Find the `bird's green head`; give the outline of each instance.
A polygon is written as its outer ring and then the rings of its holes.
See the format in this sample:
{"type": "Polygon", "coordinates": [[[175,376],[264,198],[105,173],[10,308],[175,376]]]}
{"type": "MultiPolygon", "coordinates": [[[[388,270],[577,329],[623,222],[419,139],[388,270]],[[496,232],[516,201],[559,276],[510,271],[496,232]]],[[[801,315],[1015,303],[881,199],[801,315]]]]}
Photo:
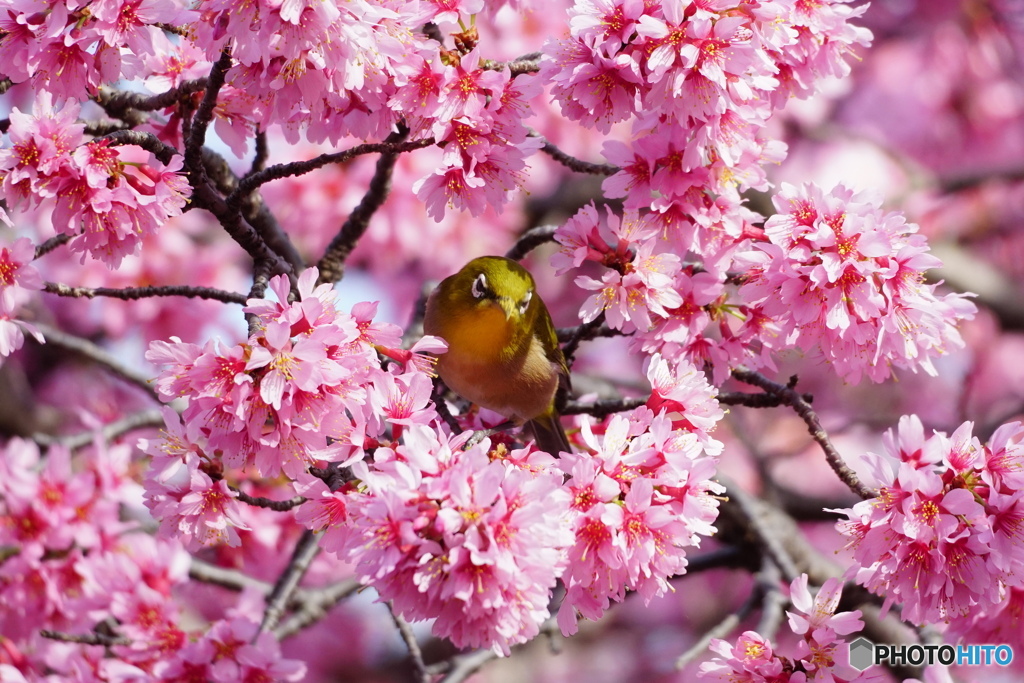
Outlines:
{"type": "Polygon", "coordinates": [[[490,311],[500,310],[508,322],[515,322],[526,318],[535,299],[535,283],[529,272],[515,261],[499,256],[484,256],[472,260],[457,273],[444,280],[439,286],[439,294],[441,301],[446,308],[457,315],[483,314],[490,311]]]}

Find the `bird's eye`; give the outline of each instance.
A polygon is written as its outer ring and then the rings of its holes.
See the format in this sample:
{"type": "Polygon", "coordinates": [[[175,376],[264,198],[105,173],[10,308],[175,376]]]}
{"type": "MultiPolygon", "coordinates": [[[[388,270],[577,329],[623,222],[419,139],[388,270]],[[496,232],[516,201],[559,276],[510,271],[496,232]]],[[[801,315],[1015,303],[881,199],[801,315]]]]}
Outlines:
{"type": "Polygon", "coordinates": [[[532,291],[528,291],[519,304],[519,314],[523,316],[526,312],[531,301],[533,293],[532,291]]]}
{"type": "Polygon", "coordinates": [[[485,274],[480,273],[473,282],[471,291],[473,296],[478,299],[483,298],[488,291],[488,283],[485,274]]]}

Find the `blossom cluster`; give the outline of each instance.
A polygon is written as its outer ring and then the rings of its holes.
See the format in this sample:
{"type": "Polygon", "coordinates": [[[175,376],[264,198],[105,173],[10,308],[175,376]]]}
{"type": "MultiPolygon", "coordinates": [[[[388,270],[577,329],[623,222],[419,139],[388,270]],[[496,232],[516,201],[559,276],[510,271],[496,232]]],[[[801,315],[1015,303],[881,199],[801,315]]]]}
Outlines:
{"type": "Polygon", "coordinates": [[[609,143],[604,150],[608,160],[623,169],[604,184],[607,197],[624,197],[628,208],[650,207],[662,212],[677,204],[687,214],[703,209],[695,199],[731,192],[732,188],[767,187],[761,164],[784,157],[784,145],[765,136],[764,128],[774,109],[783,105],[791,95],[809,95],[822,77],[848,73],[845,57],[855,45],[867,45],[871,33],[848,22],[865,11],[840,2],[797,3],[782,1],[721,0],[714,2],[649,3],[638,0],[606,0],[578,3],[570,13],[570,36],[546,45],[543,75],[553,82],[553,94],[567,117],[608,133],[613,123],[633,119],[631,144],[609,143]]]}
{"type": "Polygon", "coordinates": [[[538,452],[512,451],[499,458],[487,440],[465,449],[466,435],[449,439],[419,424],[406,431],[403,443],[393,448],[377,448],[370,463],[356,462],[352,469],[361,486],[344,496],[346,523],[326,531],[325,548],[341,553],[354,564],[360,580],[371,586],[401,614],[413,620],[435,619],[433,631],[461,647],[488,647],[507,655],[512,644],[524,642],[537,634],[548,613],[551,592],[566,563],[565,550],[572,540],[568,524],[568,494],[562,486],[562,474],[549,455],[538,452]]]}
{"type": "Polygon", "coordinates": [[[427,130],[444,150],[442,161],[436,170],[416,183],[412,189],[424,203],[430,216],[439,222],[447,209],[467,210],[474,216],[480,216],[488,206],[499,207],[507,203],[512,192],[524,183],[525,157],[543,146],[539,138],[530,136],[523,120],[529,112],[528,102],[540,91],[541,85],[534,76],[526,75],[511,80],[507,67],[500,71],[487,67],[478,47],[464,55],[449,53],[434,57],[432,62],[424,58],[417,72],[408,75],[390,105],[418,129],[427,130]]]}
{"type": "MultiPolygon", "coordinates": [[[[559,626],[566,635],[576,632],[578,615],[590,619],[600,619],[613,600],[621,602],[628,590],[636,591],[647,602],[670,589],[669,579],[686,572],[686,549],[699,545],[699,537],[713,535],[718,511],[717,495],[725,488],[712,480],[718,463],[693,431],[672,429],[672,421],[664,410],[655,415],[648,407],[639,408],[631,414],[612,417],[602,438],[595,436],[585,421],[581,436],[591,452],[563,454],[561,464],[568,477],[566,485],[572,495],[574,543],[568,554],[569,562],[563,580],[567,590],[558,615],[559,626]]],[[[712,440],[706,446],[713,450],[718,443],[712,440]]]]}
{"type": "Polygon", "coordinates": [[[627,591],[638,591],[647,602],[669,589],[669,579],[686,571],[686,551],[714,532],[720,486],[711,480],[722,445],[710,435],[723,414],[711,387],[695,368],[675,367],[655,357],[648,372],[654,389],[647,404],[600,425],[601,439],[588,421],[583,424],[584,453],[562,453],[559,460],[531,447],[509,451],[505,443],[467,443],[468,433],[447,437],[432,424],[412,420],[403,431],[401,442],[367,451],[368,457],[351,463],[351,479],[333,492],[318,478],[300,477],[297,490],[307,498],[296,517],[310,529],[323,532],[322,547],[355,565],[358,576],[405,617],[417,620],[434,619],[434,634],[447,637],[458,646],[483,646],[507,654],[511,645],[533,638],[549,615],[549,602],[557,578],[566,586],[557,621],[565,634],[576,632],[578,617],[598,619],[613,600],[622,600],[627,591]]]}
{"type": "Polygon", "coordinates": [[[808,588],[808,575],[802,574],[792,581],[790,599],[796,611],[787,611],[789,628],[798,638],[794,652],[783,657],[766,638],[753,631],[744,632],[734,645],[719,639],[712,640],[711,649],[717,656],[701,666],[699,677],[738,683],[766,683],[783,680],[793,683],[804,683],[808,681],[833,681],[843,683],[871,678],[873,674],[862,674],[849,664],[849,649],[841,637],[856,632],[863,627],[859,611],[836,613],[842,589],[842,581],[832,577],[822,585],[813,599],[808,588]]]}
{"type": "Polygon", "coordinates": [[[964,346],[955,324],[973,316],[976,307],[961,294],[936,295],[936,284],[924,284],[924,272],[942,263],[928,251],[927,239],[898,212],[883,212],[878,201],[863,197],[840,185],[827,193],[814,186],[795,187],[785,183],[773,200],[779,212],[764,223],[765,240],[736,260],[746,266],[746,282],[740,289],[740,297],[778,325],[786,346],[793,346],[822,357],[846,380],[856,383],[863,373],[876,382],[889,378],[894,368],[922,369],[934,376],[933,357],[964,346]]]}
{"type": "Polygon", "coordinates": [[[245,310],[259,320],[258,330],[246,341],[227,348],[214,339],[203,346],[177,341],[152,343],[146,358],[166,368],[157,381],[157,391],[167,402],[182,397],[188,402],[180,418],[168,411],[164,438],[144,444],[154,461],[147,482],[147,503],[163,523],[162,532],[201,545],[225,540],[237,544],[236,528],[244,528],[234,511],[236,504],[224,476],[251,467],[264,478],[283,473],[292,480],[304,477],[309,466],[324,462],[349,462],[361,458],[368,439],[376,441],[390,425],[396,440],[403,424],[430,422],[435,414],[429,402],[429,366],[420,354],[402,350],[398,326],[373,321],[376,304],[357,304],[350,314],[337,311],[331,284],[316,286],[317,269],[305,269],[297,281],[297,298],[290,302],[290,283],[286,276],[273,277],[269,285],[278,300],[252,299],[245,310]],[[381,369],[378,349],[408,363],[409,369],[396,374],[381,369]]]}
{"type": "Polygon", "coordinates": [[[997,630],[997,622],[1019,618],[1002,607],[1012,591],[1020,591],[1024,565],[1024,543],[1020,543],[1024,520],[1024,425],[1017,422],[1000,426],[984,446],[972,433],[973,423],[965,423],[949,436],[939,431],[927,436],[917,416],[902,417],[896,430],[886,433],[883,455],[867,454],[871,477],[865,483],[878,488],[878,496],[841,511],[849,519],[838,522],[838,530],[848,537],[856,561],[848,576],[884,598],[886,607],[899,604],[903,618],[915,624],[949,622],[956,632],[964,633],[976,618],[988,630],[997,630]],[[1003,614],[995,622],[978,617],[989,614],[1003,614]]]}
{"type": "Polygon", "coordinates": [[[114,147],[104,138],[86,141],[83,124],[77,122],[81,107],[72,101],[57,109],[47,92],[37,97],[32,115],[13,108],[8,133],[13,146],[0,149],[0,179],[5,196],[11,201],[37,205],[46,200],[54,201],[52,220],[55,230],[71,237],[68,245],[71,250],[103,261],[112,269],[118,267],[124,257],[138,251],[143,236],[154,232],[171,217],[180,215],[191,191],[184,177],[179,174],[184,159],[176,154],[166,166],[154,158],[144,162],[132,160],[130,147],[114,147]]]}
{"type": "Polygon", "coordinates": [[[132,0],[61,1],[46,3],[44,11],[39,3],[17,0],[6,2],[0,20],[0,58],[5,76],[17,84],[31,80],[35,90],[49,92],[61,100],[83,100],[96,93],[102,85],[137,76],[144,69],[140,58],[153,52],[153,43],[163,35],[157,24],[186,25],[196,18],[178,0],[159,2],[132,0]]]}
{"type": "Polygon", "coordinates": [[[337,142],[349,134],[363,139],[387,137],[400,121],[409,128],[412,139],[430,137],[445,151],[440,165],[412,187],[434,220],[441,220],[447,209],[467,210],[477,217],[489,206],[502,206],[524,180],[525,157],[541,146],[539,139],[530,137],[522,119],[530,112],[526,102],[540,91],[540,85],[528,76],[512,79],[508,68],[497,69],[483,55],[473,28],[456,34],[457,49],[450,50],[417,30],[429,21],[447,26],[482,7],[483,3],[426,3],[324,2],[306,5],[254,2],[239,10],[236,3],[208,0],[197,6],[203,21],[195,38],[211,61],[227,46],[238,65],[231,70],[218,117],[238,152],[243,142],[239,131],[269,122],[281,123],[290,140],[296,141],[301,128],[308,140],[337,142]]]}
{"type": "MultiPolygon", "coordinates": [[[[562,247],[551,259],[557,273],[565,273],[590,261],[605,267],[600,279],[581,274],[575,281],[580,288],[594,292],[581,308],[580,317],[588,323],[602,314],[610,327],[632,334],[632,344],[646,354],[657,354],[674,363],[712,368],[715,382],[725,380],[731,367],[745,363],[755,367],[772,366],[772,352],[779,328],[755,306],[748,306],[730,297],[725,269],[732,256],[720,262],[706,261],[702,270],[682,263],[679,250],[663,239],[667,231],[661,214],[625,209],[620,217],[608,210],[605,220],[593,205],[585,206],[555,231],[555,239],[562,247]]],[[[735,225],[734,250],[746,234],[757,234],[745,218],[735,225]]]]}
{"type": "Polygon", "coordinates": [[[188,633],[181,624],[182,610],[172,592],[187,580],[189,557],[177,540],[161,540],[141,531],[136,523],[122,520],[121,509],[137,500],[138,486],[131,477],[130,447],[95,448],[76,464],[67,448],[55,444],[43,455],[33,442],[13,439],[0,449],[0,546],[17,550],[0,564],[0,633],[5,653],[0,678],[6,681],[43,681],[54,675],[70,681],[93,671],[94,680],[177,680],[175,672],[204,665],[202,680],[296,680],[302,663],[281,658],[275,639],[268,633],[250,645],[257,624],[236,618],[213,623],[203,635],[188,633]],[[84,635],[103,622],[116,624],[116,634],[128,642],[113,645],[114,658],[101,646],[83,647],[41,637],[40,628],[84,635]]]}

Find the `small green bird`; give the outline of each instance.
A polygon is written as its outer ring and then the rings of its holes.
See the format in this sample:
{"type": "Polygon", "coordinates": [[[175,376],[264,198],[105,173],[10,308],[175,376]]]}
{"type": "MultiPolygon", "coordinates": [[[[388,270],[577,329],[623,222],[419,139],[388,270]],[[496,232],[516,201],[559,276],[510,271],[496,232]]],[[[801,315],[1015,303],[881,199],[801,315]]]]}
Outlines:
{"type": "Polygon", "coordinates": [[[503,257],[487,256],[473,259],[457,273],[443,280],[427,300],[424,322],[425,333],[442,337],[448,344],[448,351],[438,357],[437,372],[447,386],[465,399],[498,413],[519,424],[528,423],[539,448],[554,455],[571,449],[556,408],[556,396],[560,388],[569,389],[569,370],[558,343],[555,327],[528,271],[516,262],[503,257]]]}

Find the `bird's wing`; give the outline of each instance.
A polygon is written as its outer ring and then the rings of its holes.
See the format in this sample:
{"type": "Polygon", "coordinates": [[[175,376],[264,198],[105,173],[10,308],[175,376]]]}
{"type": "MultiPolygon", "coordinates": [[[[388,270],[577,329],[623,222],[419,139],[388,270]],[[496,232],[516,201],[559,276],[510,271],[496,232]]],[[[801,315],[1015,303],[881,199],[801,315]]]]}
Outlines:
{"type": "Polygon", "coordinates": [[[557,332],[547,308],[540,301],[539,313],[541,332],[540,336],[546,357],[556,367],[559,377],[559,394],[567,396],[571,388],[570,372],[565,358],[557,339],[557,332]]]}

